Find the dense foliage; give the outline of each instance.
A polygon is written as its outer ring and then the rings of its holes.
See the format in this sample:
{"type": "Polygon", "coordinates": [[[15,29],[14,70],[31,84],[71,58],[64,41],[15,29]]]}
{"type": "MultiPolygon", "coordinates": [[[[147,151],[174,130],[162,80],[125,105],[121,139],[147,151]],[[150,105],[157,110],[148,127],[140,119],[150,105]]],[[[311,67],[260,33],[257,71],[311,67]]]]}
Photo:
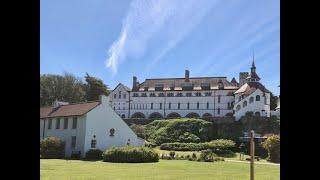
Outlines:
{"type": "Polygon", "coordinates": [[[109,89],[107,85],[104,84],[102,80],[95,77],[90,76],[87,72],[85,78],[86,84],[84,84],[84,89],[86,93],[86,97],[85,95],[87,101],[94,101],[99,100],[99,96],[101,95],[105,95],[108,96],[110,92],[109,92],[108,88],[109,89]]]}
{"type": "Polygon", "coordinates": [[[137,136],[144,139],[145,137],[145,126],[136,124],[132,124],[130,127],[135,133],[137,136]]]}
{"type": "Polygon", "coordinates": [[[97,149],[91,149],[87,151],[85,157],[85,159],[90,160],[101,160],[102,158],[102,154],[103,152],[101,150],[97,149]]]}
{"type": "Polygon", "coordinates": [[[266,141],[264,143],[263,141],[263,146],[268,152],[268,160],[270,160],[272,162],[279,163],[280,161],[280,136],[278,135],[273,135],[269,137],[268,137],[266,141]]]}
{"type": "Polygon", "coordinates": [[[195,143],[198,142],[202,142],[210,140],[212,134],[211,129],[212,131],[212,123],[204,120],[198,119],[190,119],[186,118],[184,119],[180,119],[160,120],[156,120],[147,125],[146,126],[146,136],[147,140],[160,146],[162,143],[179,142],[189,143],[191,142],[195,143]]]}
{"type": "Polygon", "coordinates": [[[160,149],[165,150],[185,151],[198,151],[210,149],[215,153],[220,155],[233,156],[234,154],[232,151],[235,146],[235,142],[234,142],[231,140],[219,139],[208,142],[200,143],[181,143],[177,142],[173,143],[165,143],[161,144],[160,149]]]}
{"type": "Polygon", "coordinates": [[[126,147],[121,147],[115,148],[115,147],[105,151],[103,154],[103,161],[108,162],[127,163],[134,163],[153,162],[158,162],[159,160],[159,155],[152,149],[145,147],[136,147],[128,146],[126,147]]]}
{"type": "Polygon", "coordinates": [[[60,139],[56,137],[48,137],[40,141],[40,154],[41,158],[45,158],[50,159],[54,158],[56,159],[63,158],[64,156],[64,151],[65,143],[60,139]]]}
{"type": "Polygon", "coordinates": [[[73,103],[89,101],[98,100],[100,95],[105,94],[103,95],[108,95],[109,93],[108,87],[100,79],[90,76],[87,74],[85,78],[87,83],[83,83],[81,79],[69,73],[65,73],[62,75],[46,74],[40,75],[40,106],[50,106],[55,100],[68,102],[73,103]]]}

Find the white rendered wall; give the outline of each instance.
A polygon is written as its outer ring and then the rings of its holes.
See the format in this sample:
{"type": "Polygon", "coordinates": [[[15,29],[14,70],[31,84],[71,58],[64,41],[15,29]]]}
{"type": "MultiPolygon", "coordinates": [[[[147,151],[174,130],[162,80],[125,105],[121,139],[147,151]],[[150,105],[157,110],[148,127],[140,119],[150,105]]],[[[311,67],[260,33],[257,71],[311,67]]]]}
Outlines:
{"type": "Polygon", "coordinates": [[[238,120],[243,116],[245,116],[246,112],[251,111],[254,113],[256,112],[260,112],[260,115],[263,116],[270,117],[270,95],[269,93],[265,93],[265,98],[263,95],[264,93],[259,89],[258,89],[250,95],[246,97],[240,101],[238,101],[239,97],[239,95],[238,93],[235,97],[235,104],[234,108],[235,112],[234,117],[235,115],[236,120],[238,120]],[[250,97],[253,97],[254,99],[253,103],[250,103],[249,101],[250,97]],[[256,96],[259,95],[260,97],[260,101],[256,101],[256,96]],[[245,107],[243,107],[243,102],[246,101],[247,101],[247,106],[245,107]],[[237,111],[237,109],[236,109],[239,104],[241,108],[241,109],[237,111]]]}
{"type": "Polygon", "coordinates": [[[216,91],[210,90],[212,91],[174,91],[166,92],[166,94],[173,92],[175,96],[178,93],[182,93],[184,97],[149,97],[150,93],[154,93],[157,95],[160,93],[164,93],[163,91],[147,92],[131,92],[131,103],[130,116],[137,112],[141,112],[148,118],[152,113],[157,112],[164,116],[164,112],[167,115],[173,112],[179,113],[181,117],[185,117],[188,114],[193,112],[199,114],[200,118],[204,113],[209,113],[213,116],[217,117],[224,116],[228,113],[233,111],[232,108],[228,110],[228,103],[232,103],[234,100],[233,94],[228,96],[228,92],[233,92],[230,90],[214,90],[216,91]],[[195,92],[202,92],[202,97],[194,96],[195,92]],[[193,95],[192,97],[186,97],[185,93],[192,93],[193,95]],[[204,96],[206,92],[210,92],[213,94],[210,96],[204,96]],[[140,97],[133,97],[133,93],[138,93],[140,97]],[[146,93],[148,97],[141,97],[141,93],[146,93]],[[219,104],[218,98],[219,94],[221,96],[219,104]],[[153,103],[153,109],[151,109],[151,103],[153,103]],[[160,109],[160,103],[162,103],[162,109],[160,109]],[[169,109],[169,103],[171,103],[171,109],[169,109]],[[180,103],[180,109],[178,109],[178,103],[180,103]],[[190,105],[188,110],[187,103],[191,104],[190,105]],[[220,114],[218,114],[218,108],[220,108],[220,114]],[[209,107],[207,110],[207,103],[209,103],[209,107]],[[197,106],[198,101],[199,103],[199,110],[197,106]],[[165,107],[163,106],[165,102],[165,107]]]}
{"type": "Polygon", "coordinates": [[[60,117],[60,128],[56,130],[56,122],[57,118],[52,118],[52,124],[51,129],[48,129],[48,119],[45,119],[45,137],[54,136],[52,137],[57,137],[65,141],[65,153],[66,157],[70,157],[73,150],[74,151],[80,151],[82,156],[83,156],[85,152],[83,150],[84,145],[85,129],[85,116],[80,116],[82,117],[78,117],[77,123],[77,127],[76,129],[72,129],[72,122],[73,117],[68,117],[68,129],[64,129],[64,117],[60,117]],[[71,143],[72,136],[76,136],[76,147],[72,150],[71,143]]]}
{"type": "Polygon", "coordinates": [[[110,103],[111,107],[115,110],[120,117],[123,115],[126,117],[124,118],[128,118],[129,100],[129,91],[128,93],[122,84],[120,84],[117,88],[112,91],[108,97],[110,98],[110,103]],[[121,98],[119,98],[119,95],[121,91],[121,98]],[[116,95],[116,98],[114,98],[114,95],[116,95]],[[124,99],[124,94],[126,94],[125,97],[124,99]]]}
{"type": "Polygon", "coordinates": [[[117,147],[126,146],[129,138],[130,140],[130,145],[135,146],[142,146],[145,140],[140,139],[131,129],[117,114],[111,107],[109,104],[109,98],[105,96],[102,96],[102,103],[92,110],[87,113],[86,126],[85,140],[84,151],[88,151],[91,147],[91,141],[95,134],[97,142],[96,147],[97,148],[104,151],[105,150],[112,147],[117,147]],[[114,136],[110,136],[110,129],[114,127],[115,131],[114,136]]]}

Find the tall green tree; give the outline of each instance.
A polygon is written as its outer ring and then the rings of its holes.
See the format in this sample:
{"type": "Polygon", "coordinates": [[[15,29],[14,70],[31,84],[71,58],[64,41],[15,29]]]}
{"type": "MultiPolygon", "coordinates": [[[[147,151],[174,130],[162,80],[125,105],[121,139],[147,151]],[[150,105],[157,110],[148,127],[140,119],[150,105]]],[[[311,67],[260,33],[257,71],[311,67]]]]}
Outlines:
{"type": "Polygon", "coordinates": [[[273,95],[271,92],[270,97],[270,110],[275,110],[276,106],[277,108],[278,97],[273,95]]]}
{"type": "Polygon", "coordinates": [[[94,101],[98,100],[100,95],[104,95],[108,96],[110,92],[108,86],[104,84],[102,80],[95,77],[90,76],[87,72],[85,78],[86,83],[84,86],[84,87],[86,94],[86,100],[89,101],[94,101]]]}
{"type": "Polygon", "coordinates": [[[64,101],[72,103],[79,102],[84,102],[85,100],[85,92],[83,89],[83,83],[80,79],[69,73],[64,73],[64,75],[60,75],[48,74],[40,75],[40,106],[47,106],[52,105],[52,104],[55,100],[64,101]]]}

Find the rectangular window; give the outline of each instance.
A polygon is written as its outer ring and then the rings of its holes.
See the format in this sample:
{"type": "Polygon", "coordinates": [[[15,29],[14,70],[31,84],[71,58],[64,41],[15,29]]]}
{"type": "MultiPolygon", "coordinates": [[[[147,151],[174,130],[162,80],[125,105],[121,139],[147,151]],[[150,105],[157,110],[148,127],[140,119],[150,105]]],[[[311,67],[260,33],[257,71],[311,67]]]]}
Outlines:
{"type": "Polygon", "coordinates": [[[123,98],[126,99],[126,94],[125,95],[124,93],[123,98]]]}
{"type": "Polygon", "coordinates": [[[74,117],[73,120],[72,129],[76,129],[77,127],[77,117],[74,117]]]}
{"type": "Polygon", "coordinates": [[[160,109],[162,109],[162,103],[160,103],[160,109]]]}
{"type": "Polygon", "coordinates": [[[199,109],[199,101],[197,104],[197,109],[199,109]]]}
{"type": "Polygon", "coordinates": [[[60,129],[60,118],[57,118],[56,121],[56,129],[60,129]]]}
{"type": "Polygon", "coordinates": [[[178,103],[178,109],[180,109],[180,103],[178,103]]]}
{"type": "Polygon", "coordinates": [[[218,95],[218,103],[220,103],[221,97],[221,95],[218,95]]]}
{"type": "Polygon", "coordinates": [[[207,102],[207,109],[209,109],[209,102],[207,102]]]}
{"type": "Polygon", "coordinates": [[[64,118],[64,129],[68,129],[68,118],[64,118]]]}
{"type": "Polygon", "coordinates": [[[191,108],[190,107],[190,103],[187,103],[187,109],[191,108]]]}
{"type": "Polygon", "coordinates": [[[52,119],[49,119],[48,122],[48,129],[51,129],[52,127],[52,119]]]}
{"type": "Polygon", "coordinates": [[[153,103],[151,103],[151,109],[153,109],[153,103]]]}
{"type": "Polygon", "coordinates": [[[76,136],[72,136],[71,143],[71,148],[73,148],[73,150],[76,146],[76,136]]]}
{"type": "Polygon", "coordinates": [[[220,108],[218,108],[217,113],[218,114],[220,114],[220,108]]]}
{"type": "Polygon", "coordinates": [[[171,109],[171,103],[169,103],[169,109],[171,109]]]}
{"type": "Polygon", "coordinates": [[[133,93],[133,97],[138,97],[138,93],[133,93]]]}
{"type": "Polygon", "coordinates": [[[119,91],[119,99],[121,99],[121,91],[119,91]]]}
{"type": "Polygon", "coordinates": [[[114,94],[114,99],[116,99],[116,94],[114,94]]]}

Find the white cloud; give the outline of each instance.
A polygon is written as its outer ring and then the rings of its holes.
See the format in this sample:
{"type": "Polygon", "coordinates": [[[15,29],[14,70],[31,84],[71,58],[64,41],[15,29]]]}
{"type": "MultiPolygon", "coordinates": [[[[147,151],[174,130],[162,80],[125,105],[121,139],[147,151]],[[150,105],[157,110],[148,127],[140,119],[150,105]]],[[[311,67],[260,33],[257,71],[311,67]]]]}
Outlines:
{"type": "Polygon", "coordinates": [[[149,68],[153,67],[168,51],[177,45],[200,21],[204,16],[213,6],[218,1],[208,0],[186,0],[182,1],[178,0],[133,0],[130,7],[127,15],[123,22],[122,30],[119,38],[113,43],[108,52],[108,58],[106,62],[106,66],[111,69],[114,74],[117,72],[119,64],[129,58],[136,59],[142,56],[147,49],[149,41],[156,36],[163,38],[163,47],[160,47],[155,58],[148,67],[149,68]]]}

